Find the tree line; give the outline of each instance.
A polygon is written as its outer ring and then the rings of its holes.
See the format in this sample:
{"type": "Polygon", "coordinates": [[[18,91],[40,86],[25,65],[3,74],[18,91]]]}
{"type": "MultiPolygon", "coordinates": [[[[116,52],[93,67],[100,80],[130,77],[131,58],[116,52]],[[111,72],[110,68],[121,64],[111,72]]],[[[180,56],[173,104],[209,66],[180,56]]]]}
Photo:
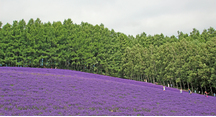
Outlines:
{"type": "Polygon", "coordinates": [[[116,32],[112,29],[110,30],[102,24],[98,25],[93,25],[82,21],[81,24],[75,24],[71,19],[67,19],[62,22],[59,21],[51,23],[52,22],[43,23],[38,17],[36,20],[30,19],[27,24],[23,19],[19,21],[14,20],[12,25],[8,23],[4,25],[0,22],[0,65],[3,66],[42,67],[57,67],[63,69],[68,69],[105,75],[141,81],[147,80],[148,82],[162,84],[162,85],[173,84],[175,88],[191,89],[196,91],[200,90],[201,92],[208,91],[212,94],[216,91],[216,31],[214,28],[204,29],[201,34],[195,27],[189,35],[179,31],[177,37],[173,36],[169,37],[162,34],[148,35],[144,32],[133,37],[132,35],[126,35],[120,32],[116,32]]]}

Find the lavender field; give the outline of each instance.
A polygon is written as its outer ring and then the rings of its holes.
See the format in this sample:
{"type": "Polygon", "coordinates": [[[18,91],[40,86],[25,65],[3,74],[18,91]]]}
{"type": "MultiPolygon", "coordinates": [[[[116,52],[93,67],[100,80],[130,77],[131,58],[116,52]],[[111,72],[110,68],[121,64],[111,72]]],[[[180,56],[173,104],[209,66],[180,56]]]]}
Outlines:
{"type": "Polygon", "coordinates": [[[6,67],[0,67],[0,115],[12,116],[15,115],[52,115],[72,116],[79,115],[81,116],[86,115],[90,116],[95,115],[95,116],[100,115],[101,116],[105,115],[114,116],[164,116],[168,115],[171,116],[185,116],[189,115],[196,116],[216,116],[216,97],[208,96],[210,97],[204,97],[203,95],[195,94],[189,95],[188,92],[179,93],[179,90],[172,88],[166,88],[166,92],[162,90],[162,86],[143,82],[128,80],[112,77],[81,72],[68,70],[54,69],[6,67]]]}

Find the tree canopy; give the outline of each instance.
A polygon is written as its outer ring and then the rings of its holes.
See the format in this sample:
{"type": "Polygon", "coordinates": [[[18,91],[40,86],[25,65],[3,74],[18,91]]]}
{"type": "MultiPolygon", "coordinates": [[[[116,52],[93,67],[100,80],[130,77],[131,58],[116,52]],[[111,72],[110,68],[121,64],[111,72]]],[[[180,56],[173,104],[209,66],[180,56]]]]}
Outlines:
{"type": "Polygon", "coordinates": [[[63,23],[59,21],[51,23],[52,22],[43,23],[38,17],[36,20],[30,19],[27,24],[23,19],[19,21],[14,21],[12,25],[8,23],[4,25],[0,21],[0,66],[45,67],[47,68],[56,67],[63,69],[67,69],[112,76],[141,81],[147,80],[148,82],[161,84],[163,85],[172,84],[176,87],[185,89],[190,88],[194,91],[199,89],[202,93],[206,90],[213,94],[216,90],[216,31],[214,28],[204,29],[201,34],[195,27],[190,34],[185,34],[181,31],[177,31],[178,35],[177,37],[173,36],[169,37],[162,34],[148,35],[144,32],[135,37],[118,32],[116,32],[112,29],[110,30],[103,25],[105,24],[94,25],[84,22],[80,24],[76,24],[70,19],[66,19],[63,23]]]}

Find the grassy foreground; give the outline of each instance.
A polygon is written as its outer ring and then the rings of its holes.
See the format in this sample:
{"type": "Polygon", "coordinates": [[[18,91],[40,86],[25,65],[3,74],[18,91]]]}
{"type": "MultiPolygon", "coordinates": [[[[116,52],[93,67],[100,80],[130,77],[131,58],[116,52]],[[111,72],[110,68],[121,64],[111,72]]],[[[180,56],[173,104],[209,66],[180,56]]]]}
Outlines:
{"type": "Polygon", "coordinates": [[[52,115],[73,116],[78,115],[82,116],[85,115],[92,116],[90,115],[129,116],[156,116],[189,116],[187,115],[196,116],[211,116],[216,115],[216,97],[208,96],[210,97],[204,97],[203,95],[195,94],[190,95],[184,91],[180,95],[179,90],[172,88],[166,88],[166,92],[162,90],[162,86],[148,83],[135,81],[100,75],[69,70],[54,69],[34,68],[3,67],[0,67],[0,115],[12,116],[15,115],[52,115]]]}

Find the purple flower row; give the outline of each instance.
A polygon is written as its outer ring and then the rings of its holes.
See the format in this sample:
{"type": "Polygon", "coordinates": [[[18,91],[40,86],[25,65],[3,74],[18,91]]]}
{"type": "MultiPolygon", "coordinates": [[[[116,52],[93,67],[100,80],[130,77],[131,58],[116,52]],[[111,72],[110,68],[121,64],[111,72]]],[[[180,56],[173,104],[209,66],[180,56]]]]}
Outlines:
{"type": "Polygon", "coordinates": [[[189,95],[188,92],[179,93],[179,90],[172,88],[166,88],[166,91],[163,91],[161,86],[148,83],[135,81],[100,75],[81,72],[68,70],[54,69],[30,68],[2,67],[0,69],[0,115],[73,115],[114,115],[125,116],[132,115],[136,116],[139,115],[141,116],[148,115],[152,116],[157,115],[165,116],[166,115],[173,116],[177,115],[180,116],[195,115],[199,116],[212,115],[216,115],[216,98],[210,96],[207,98],[201,95],[195,94],[189,95]]]}

